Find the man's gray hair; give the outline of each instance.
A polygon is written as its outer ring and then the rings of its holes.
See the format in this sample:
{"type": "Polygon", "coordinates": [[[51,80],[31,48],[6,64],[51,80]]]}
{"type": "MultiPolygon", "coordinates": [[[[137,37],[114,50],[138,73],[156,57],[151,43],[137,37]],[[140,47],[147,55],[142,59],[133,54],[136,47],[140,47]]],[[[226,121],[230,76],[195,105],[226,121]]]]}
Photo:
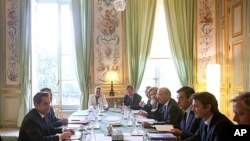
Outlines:
{"type": "Polygon", "coordinates": [[[239,92],[239,95],[230,100],[230,102],[242,101],[243,104],[245,108],[248,108],[246,109],[250,110],[250,92],[239,92]]]}

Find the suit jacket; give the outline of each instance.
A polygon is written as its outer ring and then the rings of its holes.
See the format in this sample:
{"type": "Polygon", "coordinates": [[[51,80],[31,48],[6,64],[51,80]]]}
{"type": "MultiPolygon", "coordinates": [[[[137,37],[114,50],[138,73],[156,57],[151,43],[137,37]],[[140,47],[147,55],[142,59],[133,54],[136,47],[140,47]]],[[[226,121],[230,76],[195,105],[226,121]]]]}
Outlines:
{"type": "Polygon", "coordinates": [[[228,140],[227,137],[227,129],[231,127],[233,124],[227,117],[219,112],[215,112],[211,120],[210,124],[208,128],[207,133],[206,132],[205,122],[203,121],[202,121],[198,130],[194,135],[189,138],[188,138],[183,141],[224,141],[228,140]]]}
{"type": "Polygon", "coordinates": [[[38,111],[34,108],[24,117],[19,133],[19,136],[18,141],[59,141],[59,136],[55,134],[60,133],[62,133],[62,129],[57,128],[57,129],[52,127],[48,118],[45,115],[44,120],[41,116],[38,111]]]}
{"type": "MultiPolygon", "coordinates": [[[[160,121],[162,122],[154,123],[155,124],[171,124],[176,128],[180,128],[180,124],[182,119],[183,112],[182,111],[179,107],[177,103],[174,99],[170,98],[168,104],[167,109],[164,109],[164,105],[162,104],[158,106],[162,106],[160,107],[159,107],[157,112],[160,113],[161,117],[160,115],[160,121]]],[[[154,113],[156,114],[158,113],[154,113]]]]}
{"type": "Polygon", "coordinates": [[[199,128],[201,121],[201,119],[199,119],[195,118],[195,115],[193,111],[190,111],[189,116],[188,114],[187,121],[185,121],[186,119],[182,118],[181,124],[180,126],[183,133],[182,132],[181,139],[185,139],[189,137],[190,137],[196,133],[199,128]]]}
{"type": "MultiPolygon", "coordinates": [[[[162,121],[162,113],[160,112],[163,105],[164,104],[158,103],[158,105],[157,110],[154,111],[150,110],[152,111],[148,112],[148,114],[147,118],[151,118],[156,120],[157,121],[162,121]]],[[[160,122],[156,122],[158,123],[153,123],[156,124],[160,124],[160,122]]]]}
{"type": "Polygon", "coordinates": [[[144,105],[142,109],[148,113],[150,113],[152,108],[153,108],[150,103],[151,100],[149,99],[145,105],[144,105]]]}
{"type": "Polygon", "coordinates": [[[49,111],[46,115],[50,121],[52,126],[55,127],[61,127],[62,125],[62,123],[61,119],[57,118],[55,115],[54,108],[51,106],[49,111]]]}
{"type": "Polygon", "coordinates": [[[98,99],[98,103],[96,103],[96,98],[95,94],[91,94],[90,96],[89,94],[88,107],[93,106],[98,106],[96,105],[101,104],[106,108],[108,108],[108,105],[105,95],[101,94],[98,99]]]}
{"type": "Polygon", "coordinates": [[[135,92],[132,99],[134,100],[130,101],[130,97],[126,94],[124,97],[123,102],[125,106],[130,106],[130,108],[134,110],[138,110],[142,108],[139,106],[140,100],[141,102],[142,97],[136,93],[135,92]]]}

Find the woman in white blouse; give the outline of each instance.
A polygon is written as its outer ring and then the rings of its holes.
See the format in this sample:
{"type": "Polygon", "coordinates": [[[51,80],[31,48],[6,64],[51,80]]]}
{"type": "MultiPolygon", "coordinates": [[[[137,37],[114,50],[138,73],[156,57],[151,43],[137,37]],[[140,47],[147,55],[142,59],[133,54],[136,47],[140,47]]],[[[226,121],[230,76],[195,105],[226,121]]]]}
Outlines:
{"type": "Polygon", "coordinates": [[[92,107],[98,106],[99,103],[99,106],[103,106],[105,109],[108,108],[108,104],[104,94],[102,92],[102,88],[99,86],[98,85],[95,89],[95,94],[93,94],[89,95],[88,108],[90,109],[92,107]]]}

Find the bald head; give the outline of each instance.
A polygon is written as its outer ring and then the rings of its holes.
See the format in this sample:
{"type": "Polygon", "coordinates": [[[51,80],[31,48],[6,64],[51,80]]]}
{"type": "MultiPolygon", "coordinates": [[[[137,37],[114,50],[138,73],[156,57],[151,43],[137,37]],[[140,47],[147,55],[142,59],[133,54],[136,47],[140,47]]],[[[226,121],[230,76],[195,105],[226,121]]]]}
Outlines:
{"type": "Polygon", "coordinates": [[[165,87],[161,87],[163,88],[159,88],[157,92],[157,97],[160,103],[165,104],[171,97],[171,93],[169,89],[165,87]]]}

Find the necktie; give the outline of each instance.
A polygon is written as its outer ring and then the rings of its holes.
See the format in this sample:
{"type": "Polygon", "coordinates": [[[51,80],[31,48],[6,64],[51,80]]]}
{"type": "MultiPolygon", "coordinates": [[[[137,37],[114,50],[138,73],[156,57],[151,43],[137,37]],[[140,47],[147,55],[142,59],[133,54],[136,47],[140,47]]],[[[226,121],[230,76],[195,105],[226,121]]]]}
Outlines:
{"type": "Polygon", "coordinates": [[[49,130],[45,117],[42,118],[43,122],[42,124],[43,124],[45,134],[48,136],[49,134],[49,130]]]}
{"type": "Polygon", "coordinates": [[[205,123],[204,131],[205,135],[205,139],[207,137],[208,131],[208,127],[205,123]]]}
{"type": "Polygon", "coordinates": [[[129,102],[131,106],[133,103],[133,97],[128,98],[130,99],[130,102],[129,102]]]}
{"type": "Polygon", "coordinates": [[[185,112],[183,116],[182,122],[183,126],[183,129],[186,129],[186,125],[187,121],[186,123],[187,119],[187,112],[185,112]]]}
{"type": "Polygon", "coordinates": [[[167,113],[167,106],[165,105],[163,105],[162,109],[163,121],[166,121],[167,113]]]}

